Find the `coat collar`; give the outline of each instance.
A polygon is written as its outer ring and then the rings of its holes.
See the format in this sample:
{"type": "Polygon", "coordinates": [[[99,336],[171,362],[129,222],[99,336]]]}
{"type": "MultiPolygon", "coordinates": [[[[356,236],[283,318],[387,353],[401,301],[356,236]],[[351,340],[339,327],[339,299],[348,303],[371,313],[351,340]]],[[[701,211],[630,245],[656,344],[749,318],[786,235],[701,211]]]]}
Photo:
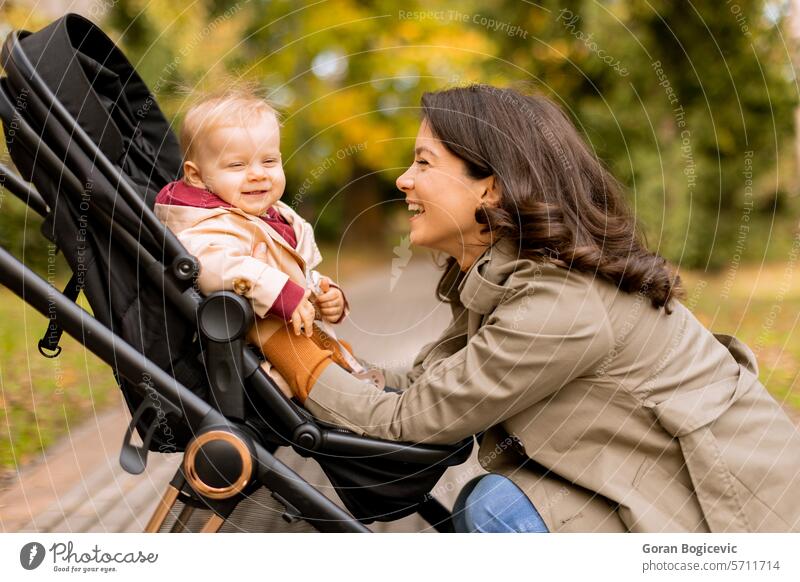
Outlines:
{"type": "MultiPolygon", "coordinates": [[[[295,250],[275,229],[259,217],[251,215],[236,207],[225,207],[219,206],[206,208],[186,205],[167,205],[156,201],[156,208],[169,208],[163,212],[170,213],[172,217],[180,216],[179,220],[193,224],[197,224],[207,219],[226,214],[235,214],[255,225],[269,236],[273,241],[299,260],[301,265],[307,265],[302,249],[310,244],[312,247],[311,256],[318,255],[312,234],[307,232],[307,224],[297,215],[293,209],[281,201],[277,201],[273,206],[292,228],[295,234],[297,245],[295,250]]],[[[308,268],[314,268],[319,261],[315,258],[314,265],[308,268]]]]}
{"type": "MultiPolygon", "coordinates": [[[[264,227],[274,241],[286,249],[292,254],[300,258],[302,258],[296,249],[291,246],[273,227],[259,217],[247,213],[236,207],[231,207],[223,208],[217,208],[220,214],[227,212],[233,213],[241,216],[252,222],[264,227]]],[[[292,228],[295,234],[298,249],[305,233],[302,226],[302,222],[295,220],[296,216],[293,210],[287,205],[281,201],[277,201],[273,206],[292,228]]]]}
{"type": "Polygon", "coordinates": [[[513,269],[513,262],[519,259],[519,253],[515,251],[512,244],[506,241],[499,241],[490,247],[477,259],[466,273],[461,272],[457,263],[453,264],[442,279],[440,289],[443,295],[451,299],[457,299],[467,310],[484,315],[493,311],[507,293],[512,291],[503,284],[513,269]]]}
{"type": "MultiPolygon", "coordinates": [[[[301,264],[306,265],[299,250],[303,241],[305,234],[302,222],[297,220],[294,211],[287,205],[281,201],[277,201],[273,206],[292,228],[295,234],[297,244],[296,248],[292,247],[271,225],[263,221],[261,221],[269,233],[272,239],[282,246],[297,258],[301,260],[301,264]]],[[[240,213],[248,217],[252,220],[262,220],[240,211],[240,213]]]]}

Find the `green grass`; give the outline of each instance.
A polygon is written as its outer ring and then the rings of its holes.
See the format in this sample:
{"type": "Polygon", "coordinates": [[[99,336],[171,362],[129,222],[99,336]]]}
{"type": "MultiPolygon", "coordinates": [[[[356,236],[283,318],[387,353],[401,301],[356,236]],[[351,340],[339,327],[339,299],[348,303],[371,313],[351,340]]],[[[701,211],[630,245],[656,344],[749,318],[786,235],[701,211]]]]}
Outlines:
{"type": "MultiPolygon", "coordinates": [[[[104,407],[119,401],[118,390],[109,368],[76,341],[66,335],[62,340],[63,352],[59,358],[52,360],[42,358],[35,347],[48,322],[6,289],[0,289],[0,439],[0,474],[34,458],[45,448],[67,432],[68,428],[91,416],[104,407]]],[[[683,273],[687,296],[685,302],[705,325],[714,331],[735,335],[752,347],[758,356],[761,379],[776,398],[790,409],[800,412],[800,332],[797,327],[800,314],[800,278],[783,263],[759,267],[743,266],[737,270],[711,275],[695,272],[683,273]]],[[[356,266],[340,265],[349,275],[358,270],[356,266]]]]}
{"type": "MultiPolygon", "coordinates": [[[[63,350],[57,359],[45,359],[39,354],[36,346],[47,325],[48,320],[4,288],[0,288],[0,475],[32,459],[75,425],[113,402],[118,402],[118,389],[109,368],[71,337],[64,335],[61,342],[63,350]]],[[[87,308],[81,297],[80,305],[87,308]]]]}

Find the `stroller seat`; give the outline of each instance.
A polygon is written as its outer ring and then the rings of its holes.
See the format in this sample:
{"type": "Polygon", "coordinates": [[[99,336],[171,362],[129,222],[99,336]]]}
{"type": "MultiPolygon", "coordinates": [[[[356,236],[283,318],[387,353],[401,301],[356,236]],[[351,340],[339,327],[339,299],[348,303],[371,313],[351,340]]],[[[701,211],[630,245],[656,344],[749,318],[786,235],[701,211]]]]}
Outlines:
{"type": "Polygon", "coordinates": [[[202,531],[218,531],[240,502],[265,487],[284,509],[287,518],[304,520],[320,531],[368,531],[364,523],[395,520],[417,511],[440,531],[452,531],[449,513],[429,493],[447,467],[463,463],[471,453],[473,438],[449,446],[400,443],[362,437],[318,421],[294,401],[286,398],[260,367],[260,355],[243,340],[254,319],[248,300],[224,291],[204,297],[194,287],[199,264],[152,212],[156,192],[180,175],[181,158],[176,139],[152,94],[121,51],[94,23],[70,13],[38,32],[12,32],[2,47],[2,61],[6,76],[0,79],[0,112],[9,153],[22,178],[0,165],[0,181],[44,218],[42,234],[59,248],[74,274],[64,293],[59,292],[0,247],[1,282],[51,320],[42,350],[56,349],[60,330],[66,331],[111,366],[132,416],[119,457],[123,468],[135,474],[144,470],[149,452],[184,452],[184,459],[145,531],[183,530],[193,507],[212,511],[202,531]],[[277,447],[287,447],[318,462],[348,511],[343,510],[274,457],[277,447]],[[93,316],[73,303],[79,290],[86,294],[93,316]],[[172,509],[177,501],[184,505],[180,517],[172,509]],[[135,431],[143,444],[133,444],[135,431]]]}

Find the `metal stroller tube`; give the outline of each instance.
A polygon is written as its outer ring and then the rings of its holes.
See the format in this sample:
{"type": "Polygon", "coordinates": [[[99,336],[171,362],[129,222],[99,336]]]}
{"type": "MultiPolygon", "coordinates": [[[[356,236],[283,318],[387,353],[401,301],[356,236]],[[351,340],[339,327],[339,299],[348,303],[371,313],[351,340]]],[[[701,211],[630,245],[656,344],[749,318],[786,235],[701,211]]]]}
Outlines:
{"type": "Polygon", "coordinates": [[[134,348],[122,340],[78,305],[69,300],[0,246],[0,282],[44,315],[54,304],[60,322],[67,333],[76,337],[90,350],[132,382],[142,384],[144,376],[148,376],[159,396],[163,396],[179,409],[181,413],[195,430],[199,430],[203,421],[215,420],[221,424],[225,424],[225,418],[199,397],[181,385],[160,368],[147,360],[134,348]]]}
{"type": "Polygon", "coordinates": [[[4,164],[0,164],[0,187],[4,187],[41,216],[45,216],[49,210],[45,201],[37,191],[33,187],[22,180],[4,164]]]}

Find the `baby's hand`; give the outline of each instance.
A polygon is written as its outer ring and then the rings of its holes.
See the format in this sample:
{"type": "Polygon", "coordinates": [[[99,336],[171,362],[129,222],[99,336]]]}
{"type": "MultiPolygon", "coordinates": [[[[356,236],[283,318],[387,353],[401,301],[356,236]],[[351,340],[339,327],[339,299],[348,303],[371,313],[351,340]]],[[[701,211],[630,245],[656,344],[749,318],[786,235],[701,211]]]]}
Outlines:
{"type": "Polygon", "coordinates": [[[331,280],[326,277],[322,277],[320,281],[320,288],[322,293],[316,297],[316,301],[323,319],[332,323],[338,322],[342,317],[345,307],[345,302],[343,294],[340,289],[331,285],[331,280]]]}
{"type": "Polygon", "coordinates": [[[291,322],[296,335],[301,335],[301,327],[307,337],[311,337],[313,332],[313,323],[315,316],[315,309],[309,300],[310,294],[310,290],[306,290],[303,298],[291,316],[291,322]]]}

